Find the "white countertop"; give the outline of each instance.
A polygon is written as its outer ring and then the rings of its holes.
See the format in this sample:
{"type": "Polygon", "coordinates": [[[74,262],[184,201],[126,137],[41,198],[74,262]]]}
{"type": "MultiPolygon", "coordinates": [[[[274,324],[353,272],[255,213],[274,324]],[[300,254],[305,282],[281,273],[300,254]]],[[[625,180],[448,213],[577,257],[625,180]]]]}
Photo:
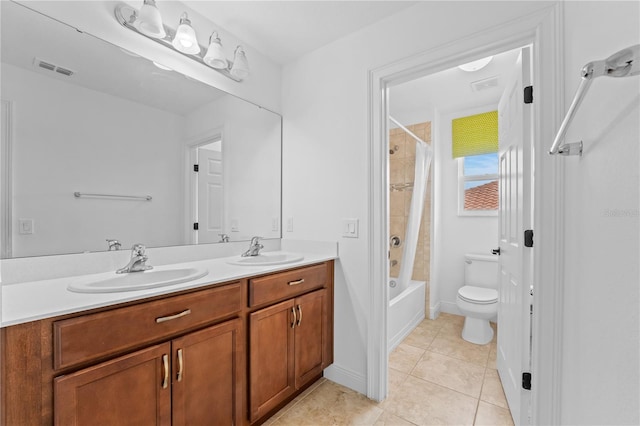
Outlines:
{"type": "Polygon", "coordinates": [[[68,290],[67,286],[85,281],[111,278],[116,275],[113,271],[100,273],[16,283],[2,286],[2,316],[0,327],[4,327],[41,319],[113,305],[210,285],[227,282],[249,277],[326,261],[337,258],[336,254],[326,253],[309,253],[296,251],[296,253],[304,256],[303,260],[288,264],[264,266],[242,266],[232,265],[226,262],[237,256],[185,262],[171,265],[176,268],[203,268],[209,270],[208,275],[193,281],[143,290],[127,291],[112,293],[79,293],[68,290]]]}

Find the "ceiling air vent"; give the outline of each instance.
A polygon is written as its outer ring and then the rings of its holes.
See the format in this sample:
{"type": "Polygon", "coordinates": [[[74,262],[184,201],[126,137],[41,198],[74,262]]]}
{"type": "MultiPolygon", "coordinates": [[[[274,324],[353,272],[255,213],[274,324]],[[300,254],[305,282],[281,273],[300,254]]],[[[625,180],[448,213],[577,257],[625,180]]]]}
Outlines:
{"type": "Polygon", "coordinates": [[[55,72],[68,77],[74,74],[75,72],[66,68],[58,66],[49,62],[42,60],[38,58],[34,58],[34,66],[46,70],[55,72]]]}
{"type": "Polygon", "coordinates": [[[480,91],[492,88],[498,87],[498,76],[494,76],[485,79],[476,81],[471,83],[470,84],[473,90],[477,92],[480,91]]]}

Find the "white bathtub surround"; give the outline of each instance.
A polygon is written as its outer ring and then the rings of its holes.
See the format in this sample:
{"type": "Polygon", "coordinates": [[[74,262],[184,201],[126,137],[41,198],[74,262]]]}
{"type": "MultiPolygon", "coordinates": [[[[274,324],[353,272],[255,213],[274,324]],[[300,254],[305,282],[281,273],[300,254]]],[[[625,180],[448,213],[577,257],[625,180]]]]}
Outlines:
{"type": "MultiPolygon", "coordinates": [[[[426,282],[411,280],[406,287],[402,287],[399,283],[394,287],[390,287],[389,292],[389,306],[387,320],[388,352],[390,354],[425,318],[425,301],[426,282]]],[[[391,278],[389,282],[398,280],[391,278]]]]}
{"type": "MultiPolygon", "coordinates": [[[[160,248],[147,250],[150,265],[170,265],[176,268],[192,268],[209,270],[208,275],[193,281],[163,287],[113,293],[77,293],[66,290],[68,285],[90,280],[106,279],[115,275],[115,270],[128,262],[130,251],[97,253],[2,260],[2,274],[9,273],[15,281],[10,284],[2,282],[2,319],[0,327],[106,306],[199,287],[205,285],[226,282],[254,275],[307,265],[337,258],[337,243],[310,243],[308,252],[304,241],[286,243],[287,250],[296,249],[295,253],[305,256],[303,260],[285,265],[255,266],[240,266],[227,264],[230,257],[236,257],[248,248],[248,242],[160,248]],[[47,275],[49,267],[52,273],[47,275]]],[[[263,241],[266,251],[272,252],[281,250],[281,240],[263,241]]]]}

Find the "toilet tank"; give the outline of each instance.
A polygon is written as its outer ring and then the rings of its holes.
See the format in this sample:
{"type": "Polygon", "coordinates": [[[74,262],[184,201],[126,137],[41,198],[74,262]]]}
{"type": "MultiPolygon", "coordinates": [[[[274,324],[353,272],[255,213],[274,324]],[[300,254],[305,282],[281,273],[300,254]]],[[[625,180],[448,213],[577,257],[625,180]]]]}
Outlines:
{"type": "Polygon", "coordinates": [[[498,260],[498,256],[481,254],[466,254],[464,266],[465,268],[465,285],[468,285],[487,288],[497,288],[498,260]]]}

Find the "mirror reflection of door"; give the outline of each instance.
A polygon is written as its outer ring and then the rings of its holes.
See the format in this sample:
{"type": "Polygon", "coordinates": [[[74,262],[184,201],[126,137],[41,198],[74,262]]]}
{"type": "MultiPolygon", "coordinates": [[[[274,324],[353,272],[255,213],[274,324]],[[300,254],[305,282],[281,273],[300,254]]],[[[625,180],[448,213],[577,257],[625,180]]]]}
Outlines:
{"type": "Polygon", "coordinates": [[[222,142],[219,138],[197,147],[197,157],[198,171],[196,179],[196,206],[198,227],[197,232],[197,243],[208,243],[220,241],[220,236],[223,232],[224,220],[224,196],[222,150],[222,142]]]}

